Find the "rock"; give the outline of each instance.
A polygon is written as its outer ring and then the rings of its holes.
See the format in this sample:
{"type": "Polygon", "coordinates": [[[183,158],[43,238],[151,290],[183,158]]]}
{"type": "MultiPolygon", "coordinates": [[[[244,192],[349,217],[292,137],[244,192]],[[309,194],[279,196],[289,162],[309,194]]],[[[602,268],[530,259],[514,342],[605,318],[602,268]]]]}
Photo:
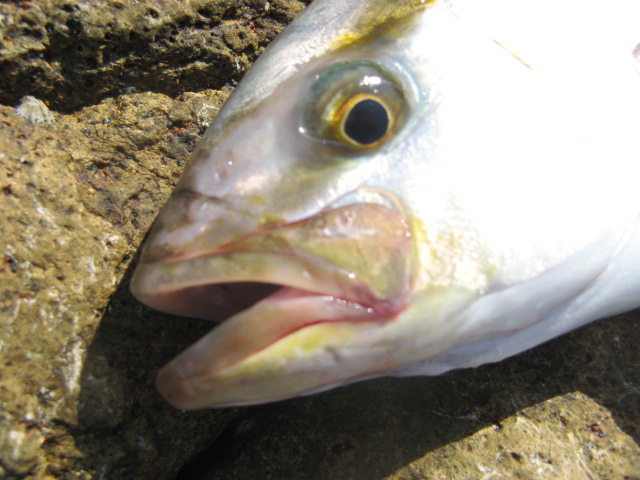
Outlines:
{"type": "Polygon", "coordinates": [[[155,4],[133,0],[117,0],[99,3],[73,0],[40,0],[0,3],[0,30],[2,41],[0,48],[0,104],[15,105],[20,97],[31,95],[47,103],[54,110],[67,111],[94,104],[102,98],[124,92],[149,91],[174,97],[183,92],[217,89],[232,81],[238,80],[266,45],[309,0],[192,0],[188,2],[177,0],[164,0],[155,4]]]}
{"type": "Polygon", "coordinates": [[[177,180],[194,145],[246,68],[287,21],[308,2],[300,0],[194,0],[85,2],[74,0],[44,0],[0,3],[0,216],[2,220],[0,281],[0,479],[133,479],[373,478],[380,479],[445,478],[603,478],[640,477],[640,369],[640,314],[636,312],[599,322],[505,362],[434,378],[386,379],[366,382],[324,394],[261,407],[183,413],[167,405],[156,392],[152,381],[156,370],[210,328],[208,323],[162,315],[139,304],[128,294],[128,279],[143,237],[177,180]],[[30,123],[13,109],[26,94],[39,99],[52,111],[53,123],[30,123]]]}
{"type": "Polygon", "coordinates": [[[3,220],[3,275],[0,280],[2,361],[0,431],[5,433],[0,445],[0,478],[59,476],[83,474],[86,479],[104,471],[108,478],[159,477],[178,468],[180,461],[169,453],[179,449],[180,438],[198,437],[205,443],[216,429],[206,423],[230,415],[226,412],[205,412],[188,416],[165,405],[153,387],[153,371],[178,349],[197,337],[177,323],[140,307],[128,294],[126,272],[146,230],[174,184],[200,132],[194,114],[205,104],[220,105],[227,95],[210,91],[173,100],[160,94],[140,93],[109,99],[71,115],[58,115],[55,124],[32,124],[7,107],[0,108],[0,186],[1,192],[0,215],[3,220]]]}
{"type": "Polygon", "coordinates": [[[55,120],[53,115],[44,102],[28,95],[21,99],[19,106],[16,107],[16,113],[30,121],[32,123],[51,123],[55,120]]]}
{"type": "Polygon", "coordinates": [[[227,97],[230,89],[206,90],[238,78],[261,49],[304,4],[298,1],[274,2],[267,13],[262,2],[211,1],[163,2],[161,10],[136,1],[121,0],[107,3],[63,1],[19,2],[0,4],[2,43],[0,54],[0,176],[1,259],[0,294],[0,479],[81,478],[172,478],[183,462],[217,437],[235,410],[183,413],[168,406],[155,391],[153,377],[160,366],[207,330],[211,325],[164,316],[143,307],[128,294],[128,275],[135,255],[153,219],[171,191],[200,135],[227,97]],[[31,123],[13,109],[26,94],[48,103],[54,123],[31,123]]]}

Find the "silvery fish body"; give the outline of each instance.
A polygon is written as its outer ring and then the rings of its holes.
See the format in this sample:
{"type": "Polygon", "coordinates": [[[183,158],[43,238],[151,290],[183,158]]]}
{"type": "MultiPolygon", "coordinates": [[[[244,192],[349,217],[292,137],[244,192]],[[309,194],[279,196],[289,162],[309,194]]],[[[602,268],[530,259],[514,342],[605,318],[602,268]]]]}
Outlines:
{"type": "Polygon", "coordinates": [[[501,360],[593,320],[640,306],[640,14],[640,2],[633,0],[360,0],[316,0],[293,22],[251,69],[203,138],[174,193],[157,220],[132,281],[132,291],[142,302],[164,311],[223,322],[159,372],[157,387],[170,403],[185,409],[260,403],[316,392],[349,382],[382,375],[430,375],[501,360]]]}

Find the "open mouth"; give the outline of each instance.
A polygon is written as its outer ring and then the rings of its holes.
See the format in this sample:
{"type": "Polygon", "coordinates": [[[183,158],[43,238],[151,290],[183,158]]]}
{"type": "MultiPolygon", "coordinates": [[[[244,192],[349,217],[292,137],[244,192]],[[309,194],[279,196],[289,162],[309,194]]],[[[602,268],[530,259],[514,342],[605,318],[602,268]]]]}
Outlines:
{"type": "Polygon", "coordinates": [[[223,322],[160,372],[158,383],[162,393],[173,404],[190,408],[189,398],[199,396],[194,385],[204,378],[211,379],[295,333],[319,324],[336,324],[390,321],[404,308],[411,283],[411,233],[403,211],[383,202],[370,201],[371,195],[360,203],[337,203],[313,216],[248,234],[231,242],[158,260],[156,255],[150,255],[153,261],[146,263],[143,257],[132,282],[132,291],[143,303],[166,312],[223,322]]]}

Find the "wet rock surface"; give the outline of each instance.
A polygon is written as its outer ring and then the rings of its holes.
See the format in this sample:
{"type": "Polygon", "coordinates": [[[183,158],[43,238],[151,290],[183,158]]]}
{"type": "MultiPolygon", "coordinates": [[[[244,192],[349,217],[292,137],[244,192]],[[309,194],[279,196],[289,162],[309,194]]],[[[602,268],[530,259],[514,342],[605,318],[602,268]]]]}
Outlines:
{"type": "Polygon", "coordinates": [[[156,393],[152,378],[158,368],[211,327],[207,323],[164,315],[141,306],[128,294],[128,279],[145,233],[176,182],[196,142],[230,92],[230,88],[275,34],[308,2],[216,0],[145,2],[122,0],[98,2],[78,1],[0,2],[0,245],[0,479],[80,478],[279,479],[367,478],[372,479],[470,478],[640,478],[640,313],[634,312],[594,324],[503,363],[433,378],[385,379],[367,382],[319,395],[261,407],[184,413],[168,406],[156,393]],[[26,94],[44,102],[50,110],[35,115],[48,120],[34,124],[14,109],[26,94]]]}

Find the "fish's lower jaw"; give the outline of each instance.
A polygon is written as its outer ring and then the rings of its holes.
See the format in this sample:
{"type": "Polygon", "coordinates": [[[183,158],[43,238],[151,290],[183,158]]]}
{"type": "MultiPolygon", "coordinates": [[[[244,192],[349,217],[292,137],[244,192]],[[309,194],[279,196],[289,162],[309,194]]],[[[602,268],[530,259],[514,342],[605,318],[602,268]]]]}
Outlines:
{"type": "Polygon", "coordinates": [[[341,384],[381,375],[389,368],[387,357],[373,345],[366,345],[370,337],[377,337],[385,322],[379,321],[371,323],[321,323],[301,329],[261,348],[226,363],[218,363],[215,358],[198,358],[199,353],[197,343],[194,351],[187,350],[160,371],[156,383],[161,395],[171,404],[179,408],[189,410],[204,408],[260,404],[313,393],[329,389],[341,384]]]}
{"type": "Polygon", "coordinates": [[[284,293],[280,299],[266,300],[228,320],[180,355],[159,372],[157,383],[159,391],[173,406],[189,410],[203,408],[260,404],[319,392],[344,384],[384,375],[393,375],[402,365],[414,363],[431,351],[435,354],[450,347],[456,329],[461,327],[455,321],[455,312],[473,297],[473,292],[437,291],[420,306],[431,308],[431,315],[427,323],[419,312],[404,309],[382,319],[366,309],[320,296],[307,296],[284,293]],[[333,316],[331,320],[306,323],[300,320],[300,313],[315,312],[319,318],[333,316]]]}

